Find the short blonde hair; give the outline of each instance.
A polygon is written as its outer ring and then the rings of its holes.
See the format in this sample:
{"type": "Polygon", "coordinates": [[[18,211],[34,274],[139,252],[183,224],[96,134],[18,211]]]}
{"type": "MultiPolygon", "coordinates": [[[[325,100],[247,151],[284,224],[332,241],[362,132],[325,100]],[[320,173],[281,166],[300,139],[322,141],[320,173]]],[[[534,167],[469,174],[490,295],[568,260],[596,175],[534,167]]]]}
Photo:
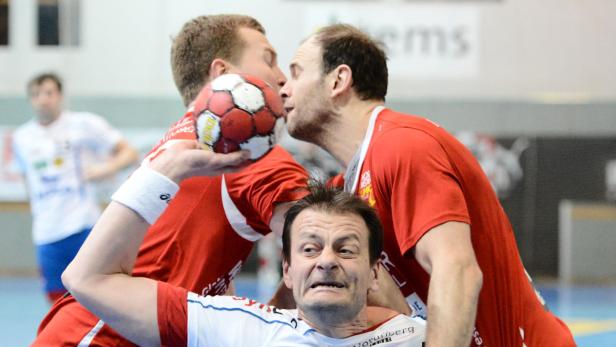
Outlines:
{"type": "Polygon", "coordinates": [[[209,68],[213,60],[218,58],[227,60],[236,64],[246,44],[238,34],[238,29],[242,27],[253,29],[265,34],[265,30],[257,20],[249,16],[225,14],[222,15],[199,16],[187,22],[179,33],[173,40],[171,51],[171,64],[174,81],[183,99],[184,104],[187,105],[194,100],[203,86],[209,79],[209,68]]]}

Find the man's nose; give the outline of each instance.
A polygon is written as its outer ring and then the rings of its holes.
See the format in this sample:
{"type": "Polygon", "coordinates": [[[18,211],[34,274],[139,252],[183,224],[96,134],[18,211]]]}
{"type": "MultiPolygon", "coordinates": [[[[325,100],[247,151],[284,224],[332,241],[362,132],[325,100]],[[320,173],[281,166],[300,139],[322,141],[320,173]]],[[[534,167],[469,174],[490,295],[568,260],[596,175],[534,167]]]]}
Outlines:
{"type": "Polygon", "coordinates": [[[339,267],[337,256],[333,250],[324,249],[319,256],[317,260],[317,268],[321,270],[327,271],[331,271],[339,267]]]}
{"type": "Polygon", "coordinates": [[[286,82],[281,88],[279,91],[279,94],[283,100],[285,100],[290,97],[291,93],[290,92],[290,85],[289,87],[290,82],[288,81],[286,81],[286,82]]]}
{"type": "Polygon", "coordinates": [[[282,71],[281,72],[280,68],[277,68],[277,72],[276,70],[277,76],[277,83],[278,89],[280,89],[285,85],[287,81],[286,77],[282,71]]]}

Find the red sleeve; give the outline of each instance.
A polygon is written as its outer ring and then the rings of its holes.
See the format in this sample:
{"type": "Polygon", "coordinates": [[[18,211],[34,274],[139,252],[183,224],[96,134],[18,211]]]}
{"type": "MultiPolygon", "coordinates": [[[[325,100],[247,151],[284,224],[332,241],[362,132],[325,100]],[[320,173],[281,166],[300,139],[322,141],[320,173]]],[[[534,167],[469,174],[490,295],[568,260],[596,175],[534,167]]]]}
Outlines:
{"type": "Polygon", "coordinates": [[[344,183],[345,185],[344,179],[344,175],[342,174],[338,174],[328,179],[326,185],[329,186],[327,187],[344,189],[344,183]]]}
{"type": "Polygon", "coordinates": [[[377,182],[384,181],[386,186],[380,188],[388,193],[391,210],[392,222],[400,249],[403,255],[410,250],[426,232],[439,225],[449,221],[457,221],[471,224],[464,196],[458,178],[444,150],[435,138],[421,130],[405,128],[399,128],[388,132],[380,137],[381,141],[377,141],[373,150],[380,154],[377,159],[381,165],[373,165],[377,170],[377,182]]]}
{"type": "Polygon", "coordinates": [[[160,337],[162,346],[187,346],[187,329],[188,325],[187,318],[187,301],[188,291],[182,288],[173,286],[164,282],[158,282],[157,291],[157,312],[160,337]]]}
{"type": "Polygon", "coordinates": [[[226,175],[226,183],[229,194],[250,225],[262,234],[270,233],[269,225],[275,205],[279,203],[295,201],[307,195],[306,187],[308,176],[304,169],[292,158],[290,154],[280,147],[276,145],[268,154],[239,173],[226,175]]]}

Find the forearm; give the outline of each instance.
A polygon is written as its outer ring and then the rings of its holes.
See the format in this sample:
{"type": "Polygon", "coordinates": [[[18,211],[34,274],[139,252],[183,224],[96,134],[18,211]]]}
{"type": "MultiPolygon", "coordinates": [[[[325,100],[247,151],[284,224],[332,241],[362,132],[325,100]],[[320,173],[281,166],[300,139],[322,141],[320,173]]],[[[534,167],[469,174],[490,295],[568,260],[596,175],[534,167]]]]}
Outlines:
{"type": "Polygon", "coordinates": [[[122,204],[112,201],[105,210],[73,261],[69,265],[63,275],[63,280],[66,279],[71,284],[73,279],[88,280],[88,276],[99,275],[105,275],[121,273],[130,274],[140,245],[149,226],[147,222],[135,212],[122,204]]]}
{"type": "Polygon", "coordinates": [[[62,275],[63,284],[79,302],[90,311],[120,332],[123,336],[140,345],[159,345],[159,337],[156,322],[156,305],[141,305],[145,301],[156,304],[156,282],[145,278],[134,278],[130,276],[140,245],[149,226],[139,215],[132,210],[116,202],[111,202],[74,259],[62,275]],[[140,312],[140,318],[149,317],[149,319],[131,319],[133,312],[140,312]],[[138,301],[131,293],[139,293],[138,301]]]}
{"type": "Polygon", "coordinates": [[[432,272],[429,289],[428,300],[427,346],[469,346],[475,323],[478,298],[482,283],[482,273],[476,265],[467,265],[453,264],[449,267],[441,269],[435,267],[432,272]]]}
{"type": "Polygon", "coordinates": [[[77,300],[123,335],[139,345],[160,345],[157,311],[157,282],[144,278],[134,278],[130,276],[141,243],[150,225],[156,221],[179,189],[178,183],[184,178],[199,175],[213,176],[235,169],[246,160],[248,153],[240,152],[223,155],[201,150],[195,141],[180,142],[163,153],[157,160],[150,163],[150,168],[142,167],[133,174],[112,197],[113,201],[104,212],[75,258],[62,275],[63,282],[77,300]]]}

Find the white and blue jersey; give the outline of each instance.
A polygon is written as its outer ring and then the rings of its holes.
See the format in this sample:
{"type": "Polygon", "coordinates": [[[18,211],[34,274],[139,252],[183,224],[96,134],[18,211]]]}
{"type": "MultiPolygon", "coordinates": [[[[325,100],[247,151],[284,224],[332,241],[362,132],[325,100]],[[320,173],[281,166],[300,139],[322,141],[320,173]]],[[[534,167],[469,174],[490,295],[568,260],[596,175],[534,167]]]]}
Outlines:
{"type": "Polygon", "coordinates": [[[97,161],[106,160],[115,146],[121,139],[121,135],[102,118],[93,114],[64,111],[57,120],[45,127],[34,119],[16,129],[13,136],[13,149],[18,167],[25,176],[30,197],[31,210],[33,218],[33,241],[38,245],[55,242],[93,226],[101,213],[92,184],[85,182],[83,178],[84,167],[97,161]]]}

